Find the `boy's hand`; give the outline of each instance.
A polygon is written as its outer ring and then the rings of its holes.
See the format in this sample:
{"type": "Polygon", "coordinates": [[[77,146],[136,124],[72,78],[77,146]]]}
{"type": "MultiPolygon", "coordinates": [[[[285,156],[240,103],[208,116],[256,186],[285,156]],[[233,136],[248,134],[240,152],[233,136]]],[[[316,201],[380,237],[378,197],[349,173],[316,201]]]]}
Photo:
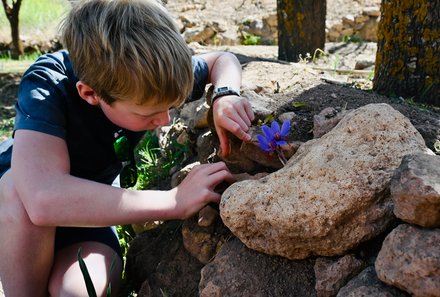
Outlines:
{"type": "Polygon", "coordinates": [[[223,161],[211,164],[204,164],[195,166],[181,183],[171,191],[175,193],[175,200],[178,216],[184,219],[189,218],[202,208],[209,202],[214,202],[218,203],[220,201],[221,195],[215,192],[215,189],[217,185],[223,182],[233,183],[235,180],[223,161]]]}
{"type": "Polygon", "coordinates": [[[251,137],[247,132],[254,118],[254,114],[252,110],[251,105],[248,100],[242,97],[232,95],[230,96],[224,96],[214,101],[213,108],[213,118],[216,130],[220,143],[220,150],[219,154],[223,157],[227,157],[230,152],[230,147],[227,132],[230,132],[243,141],[250,141],[251,137]]]}

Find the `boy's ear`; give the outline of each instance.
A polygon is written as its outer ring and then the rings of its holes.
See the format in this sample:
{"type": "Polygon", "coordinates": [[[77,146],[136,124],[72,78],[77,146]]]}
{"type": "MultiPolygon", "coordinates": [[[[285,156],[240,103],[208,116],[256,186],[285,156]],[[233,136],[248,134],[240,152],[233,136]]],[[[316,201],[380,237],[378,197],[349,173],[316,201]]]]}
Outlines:
{"type": "Polygon", "coordinates": [[[99,105],[99,97],[95,91],[88,85],[81,81],[76,82],[76,86],[79,96],[86,101],[91,105],[99,105]]]}

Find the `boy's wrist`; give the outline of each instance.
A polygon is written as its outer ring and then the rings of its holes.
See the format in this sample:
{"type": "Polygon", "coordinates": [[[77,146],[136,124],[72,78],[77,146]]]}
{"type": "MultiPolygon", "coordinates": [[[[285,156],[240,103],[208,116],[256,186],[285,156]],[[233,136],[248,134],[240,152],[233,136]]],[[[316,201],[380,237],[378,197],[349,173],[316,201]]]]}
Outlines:
{"type": "Polygon", "coordinates": [[[240,94],[239,90],[237,90],[231,87],[227,86],[220,87],[216,87],[212,84],[208,90],[206,97],[206,103],[211,107],[216,99],[226,96],[234,95],[236,96],[240,96],[240,94]]]}

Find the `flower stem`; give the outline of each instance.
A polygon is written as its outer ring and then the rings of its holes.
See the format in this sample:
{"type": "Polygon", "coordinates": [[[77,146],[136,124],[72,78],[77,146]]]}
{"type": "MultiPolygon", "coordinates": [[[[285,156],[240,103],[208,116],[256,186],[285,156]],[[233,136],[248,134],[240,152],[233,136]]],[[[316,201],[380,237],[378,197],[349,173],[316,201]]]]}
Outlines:
{"type": "Polygon", "coordinates": [[[276,151],[278,158],[283,165],[284,166],[286,165],[287,161],[282,150],[278,148],[277,149],[276,151]]]}

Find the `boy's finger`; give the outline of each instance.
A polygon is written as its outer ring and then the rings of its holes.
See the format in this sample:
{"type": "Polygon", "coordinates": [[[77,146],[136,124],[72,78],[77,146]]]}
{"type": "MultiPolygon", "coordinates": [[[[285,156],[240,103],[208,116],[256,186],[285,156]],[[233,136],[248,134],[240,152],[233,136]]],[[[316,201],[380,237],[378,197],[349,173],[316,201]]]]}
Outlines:
{"type": "Polygon", "coordinates": [[[245,109],[247,116],[250,119],[251,123],[254,119],[254,112],[253,112],[251,104],[249,102],[245,102],[248,104],[245,104],[245,109]]]}
{"type": "Polygon", "coordinates": [[[239,138],[243,140],[245,140],[241,137],[245,136],[243,134],[243,131],[245,135],[247,133],[245,132],[249,129],[249,125],[246,124],[244,120],[238,112],[237,112],[231,117],[225,117],[223,120],[222,127],[227,130],[229,131],[239,138]]]}
{"type": "Polygon", "coordinates": [[[223,129],[219,129],[218,128],[217,133],[220,143],[220,150],[219,152],[220,156],[225,157],[227,157],[229,154],[230,153],[229,140],[224,130],[223,129]]]}
{"type": "Polygon", "coordinates": [[[246,128],[242,130],[247,130],[251,125],[251,120],[247,112],[246,107],[243,107],[245,108],[239,110],[238,113],[240,117],[240,118],[246,126],[247,127],[244,127],[240,125],[242,128],[246,128]]]}
{"type": "Polygon", "coordinates": [[[214,188],[218,186],[219,184],[224,183],[230,184],[236,181],[235,180],[235,179],[231,173],[227,170],[222,170],[214,172],[213,173],[209,175],[210,181],[214,186],[214,188]]]}

